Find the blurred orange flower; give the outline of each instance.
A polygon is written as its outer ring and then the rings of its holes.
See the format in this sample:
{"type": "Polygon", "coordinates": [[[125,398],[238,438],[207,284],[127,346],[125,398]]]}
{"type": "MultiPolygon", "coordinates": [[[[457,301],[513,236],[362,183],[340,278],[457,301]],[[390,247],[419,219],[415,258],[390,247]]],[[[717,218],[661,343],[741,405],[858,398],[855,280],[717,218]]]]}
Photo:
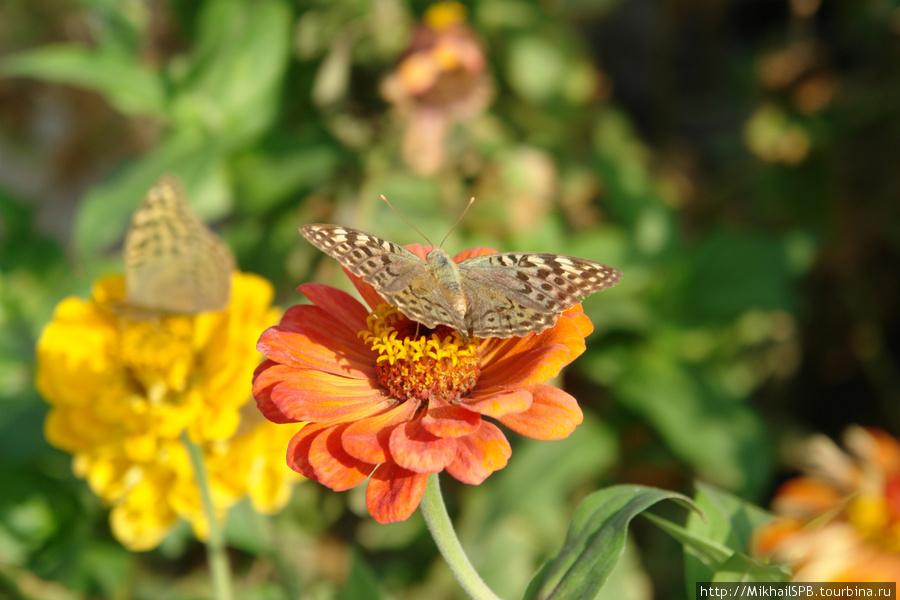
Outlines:
{"type": "Polygon", "coordinates": [[[494,94],[484,51],[478,38],[466,22],[466,10],[459,2],[441,2],[433,5],[426,11],[423,21],[413,32],[413,39],[396,68],[383,82],[381,91],[386,100],[395,106],[406,121],[406,131],[403,142],[403,157],[408,166],[421,175],[432,174],[439,170],[444,161],[444,142],[449,124],[471,118],[485,109],[494,94]]]}
{"type": "Polygon", "coordinates": [[[816,437],[809,443],[809,475],[789,480],[779,489],[773,502],[773,510],[779,516],[756,532],[754,543],[756,553],[793,565],[795,581],[879,582],[900,580],[900,441],[879,430],[850,427],[845,434],[845,446],[851,451],[848,455],[825,437],[816,437]]]}
{"type": "MultiPolygon", "coordinates": [[[[372,311],[341,290],[318,284],[303,284],[299,289],[313,304],[289,308],[279,324],[263,332],[257,347],[267,358],[256,370],[253,391],[262,414],[276,423],[305,423],[289,444],[287,460],[292,469],[335,490],[347,490],[370,478],[367,490],[367,510],[380,523],[406,520],[419,505],[429,474],[445,470],[463,483],[478,484],[506,464],[512,449],[501,430],[483,417],[491,417],[515,432],[534,438],[548,440],[567,437],[583,419],[575,398],[544,383],[585,350],[584,338],[594,327],[578,305],[561,315],[555,326],[540,335],[530,334],[523,338],[473,340],[470,344],[452,329],[443,326],[419,336],[419,326],[385,303],[371,286],[349,276],[372,311]]],[[[481,247],[459,254],[454,260],[495,252],[481,247]]],[[[430,248],[414,245],[407,247],[422,258],[430,248]]]]}

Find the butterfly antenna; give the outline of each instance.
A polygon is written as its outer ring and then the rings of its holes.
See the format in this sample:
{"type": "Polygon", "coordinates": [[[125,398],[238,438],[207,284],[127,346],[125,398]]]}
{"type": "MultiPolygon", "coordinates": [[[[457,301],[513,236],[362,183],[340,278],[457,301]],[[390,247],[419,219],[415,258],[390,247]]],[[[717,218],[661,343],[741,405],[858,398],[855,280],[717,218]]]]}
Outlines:
{"type": "Polygon", "coordinates": [[[475,199],[473,196],[469,201],[467,205],[458,219],[451,229],[450,229],[441,242],[441,247],[449,236],[455,229],[463,219],[467,213],[472,204],[474,203],[475,199]]]}
{"type": "Polygon", "coordinates": [[[381,198],[401,220],[422,236],[431,247],[434,244],[417,228],[400,214],[391,204],[384,195],[380,195],[381,198]]]}

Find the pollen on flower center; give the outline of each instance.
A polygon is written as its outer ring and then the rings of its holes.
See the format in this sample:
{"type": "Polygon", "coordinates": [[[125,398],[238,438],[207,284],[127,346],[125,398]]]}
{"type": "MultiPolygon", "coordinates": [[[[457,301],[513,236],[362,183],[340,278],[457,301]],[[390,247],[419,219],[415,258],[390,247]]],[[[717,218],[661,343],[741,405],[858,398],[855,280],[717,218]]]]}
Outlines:
{"type": "Polygon", "coordinates": [[[433,399],[452,401],[464,395],[476,385],[480,372],[480,364],[476,345],[465,341],[457,332],[448,329],[442,338],[438,332],[446,329],[442,327],[428,335],[416,336],[416,323],[406,318],[393,306],[381,303],[367,319],[367,329],[358,334],[377,354],[376,367],[379,382],[398,400],[416,399],[426,401],[433,399]]]}

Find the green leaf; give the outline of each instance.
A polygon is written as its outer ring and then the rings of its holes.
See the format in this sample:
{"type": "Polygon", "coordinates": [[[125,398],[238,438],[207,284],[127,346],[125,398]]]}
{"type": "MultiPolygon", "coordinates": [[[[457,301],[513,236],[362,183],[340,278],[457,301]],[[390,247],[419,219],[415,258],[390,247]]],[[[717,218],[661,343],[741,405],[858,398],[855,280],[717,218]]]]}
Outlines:
{"type": "MultiPolygon", "coordinates": [[[[767,511],[738,497],[710,485],[698,482],[695,500],[707,519],[700,519],[690,514],[687,524],[687,531],[692,535],[718,542],[730,550],[744,553],[748,551],[754,531],[772,517],[767,511]]],[[[685,573],[689,592],[693,593],[693,583],[697,581],[711,581],[714,573],[723,568],[721,560],[714,564],[686,548],[685,573]]]]}
{"type": "Polygon", "coordinates": [[[651,600],[654,596],[651,580],[641,563],[640,549],[635,544],[628,544],[621,558],[612,571],[603,586],[594,600],[651,600]]]}
{"type": "Polygon", "coordinates": [[[658,349],[648,349],[633,358],[617,380],[614,391],[619,402],[644,416],[660,434],[674,453],[694,467],[705,478],[734,489],[756,490],[767,480],[772,460],[768,447],[765,429],[758,415],[708,383],[704,372],[689,368],[658,349]]]}
{"type": "Polygon", "coordinates": [[[507,69],[511,87],[522,97],[534,102],[543,102],[557,94],[562,84],[567,59],[558,45],[537,36],[524,36],[513,41],[510,47],[507,69]]]}
{"type": "Polygon", "coordinates": [[[768,310],[774,309],[789,310],[794,308],[794,299],[790,289],[790,270],[786,246],[783,240],[763,233],[749,233],[719,230],[708,235],[689,257],[693,265],[692,276],[686,283],[687,298],[685,307],[689,315],[698,322],[707,322],[711,319],[728,319],[733,318],[752,308],[768,310]]]}
{"type": "Polygon", "coordinates": [[[282,202],[295,197],[300,192],[309,190],[328,181],[335,173],[340,166],[342,157],[338,150],[329,144],[318,142],[277,148],[255,147],[234,161],[236,185],[244,202],[239,206],[246,214],[261,215],[273,210],[282,202]]]}
{"type": "Polygon", "coordinates": [[[238,0],[214,0],[204,4],[199,18],[198,41],[185,78],[178,86],[173,112],[176,122],[191,126],[200,124],[208,131],[227,140],[232,146],[241,144],[261,133],[273,122],[277,112],[280,87],[289,56],[292,15],[288,4],[281,0],[265,0],[249,3],[238,0]]]}
{"type": "Polygon", "coordinates": [[[73,44],[60,44],[40,48],[11,56],[0,62],[0,73],[6,76],[28,76],[72,85],[96,91],[103,95],[111,105],[126,114],[160,116],[165,113],[166,103],[164,88],[159,76],[139,63],[132,57],[122,53],[89,48],[73,44]]]}
{"type": "MultiPolygon", "coordinates": [[[[722,564],[710,580],[716,582],[785,582],[790,580],[790,573],[785,567],[774,565],[765,565],[741,553],[736,553],[722,564]]],[[[689,586],[690,589],[696,586],[689,586]]]]}
{"type": "Polygon", "coordinates": [[[132,214],[148,190],[160,175],[169,172],[179,175],[185,184],[189,203],[202,218],[220,217],[228,211],[228,189],[223,182],[222,154],[207,138],[195,132],[186,131],[170,138],[152,152],[109,181],[90,190],[83,199],[76,218],[74,240],[78,256],[89,265],[103,252],[121,241],[132,214]]]}
{"type": "Polygon", "coordinates": [[[513,450],[514,460],[479,486],[466,487],[461,500],[467,508],[457,520],[457,531],[479,573],[491,589],[502,598],[521,597],[527,583],[520,574],[529,572],[546,559],[571,517],[571,498],[581,489],[587,489],[617,463],[620,444],[613,429],[587,412],[584,422],[567,438],[551,442],[527,439],[517,440],[513,450]]]}
{"type": "Polygon", "coordinates": [[[526,599],[587,600],[594,599],[624,552],[629,522],[637,515],[662,500],[673,499],[690,508],[694,508],[693,503],[683,495],[674,492],[640,486],[620,485],[596,492],[585,499],[574,512],[563,547],[556,557],[539,571],[533,579],[525,595],[526,599]]]}
{"type": "Polygon", "coordinates": [[[337,596],[337,600],[379,600],[384,597],[380,590],[377,579],[374,572],[363,560],[358,554],[354,553],[352,561],[350,573],[344,587],[337,596]]]}
{"type": "Polygon", "coordinates": [[[735,550],[696,532],[692,532],[670,521],[651,515],[646,515],[652,522],[684,544],[686,558],[692,557],[702,562],[708,568],[708,574],[697,578],[686,576],[686,584],[689,598],[694,596],[696,583],[701,581],[756,582],[785,581],[789,578],[789,574],[783,567],[775,565],[766,565],[748,556],[743,552],[735,550]]]}
{"type": "Polygon", "coordinates": [[[678,541],[682,543],[685,548],[685,552],[689,551],[702,562],[709,567],[712,573],[734,555],[735,550],[719,542],[689,530],[668,520],[647,514],[647,518],[678,541]]]}

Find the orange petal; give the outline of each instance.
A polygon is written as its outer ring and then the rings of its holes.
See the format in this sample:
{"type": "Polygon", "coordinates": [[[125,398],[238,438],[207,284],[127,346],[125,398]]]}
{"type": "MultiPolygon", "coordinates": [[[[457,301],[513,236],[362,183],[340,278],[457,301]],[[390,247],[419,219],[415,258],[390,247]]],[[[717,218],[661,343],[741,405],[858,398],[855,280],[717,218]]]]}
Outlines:
{"type": "Polygon", "coordinates": [[[403,246],[408,250],[420,258],[425,261],[429,252],[437,246],[423,246],[419,244],[410,244],[403,246]]]}
{"type": "Polygon", "coordinates": [[[428,476],[410,471],[391,463],[386,463],[378,466],[367,485],[366,502],[368,511],[376,521],[383,524],[403,521],[410,517],[418,506],[424,493],[428,476]]]}
{"type": "Polygon", "coordinates": [[[534,439],[547,440],[561,439],[567,437],[583,419],[583,414],[575,399],[567,393],[551,386],[539,385],[532,390],[533,400],[531,408],[523,413],[508,415],[499,419],[502,424],[521,434],[534,439]]]}
{"type": "Polygon", "coordinates": [[[454,262],[460,262],[463,260],[477,256],[481,256],[491,254],[495,254],[498,252],[492,248],[484,247],[475,247],[463,251],[453,257],[454,262]]]}
{"type": "Polygon", "coordinates": [[[482,343],[480,350],[483,368],[488,367],[495,361],[505,359],[515,354],[528,352],[534,349],[555,344],[562,344],[569,348],[571,353],[568,362],[572,361],[584,351],[585,347],[584,339],[586,330],[592,331],[592,325],[585,315],[586,323],[580,317],[584,316],[582,305],[579,304],[563,312],[558,319],[554,326],[540,334],[531,333],[521,338],[516,337],[503,339],[489,338],[482,343]]]}
{"type": "Polygon", "coordinates": [[[318,371],[285,366],[271,361],[265,361],[255,370],[253,382],[253,393],[260,411],[271,421],[281,423],[310,420],[320,422],[363,416],[380,409],[379,404],[385,400],[376,383],[365,380],[345,378],[318,371]],[[316,387],[311,387],[311,382],[316,383],[316,387]]]}
{"type": "Polygon", "coordinates": [[[455,458],[455,447],[452,439],[444,439],[431,434],[421,426],[420,420],[414,420],[395,428],[392,432],[389,441],[391,456],[398,466],[417,473],[437,473],[444,469],[455,458]]]}
{"type": "Polygon", "coordinates": [[[324,309],[334,317],[334,321],[329,324],[333,327],[336,325],[345,327],[354,335],[359,331],[365,328],[369,311],[349,294],[333,287],[314,283],[307,283],[297,287],[298,291],[304,295],[315,305],[324,309]]]}
{"type": "Polygon", "coordinates": [[[451,405],[439,400],[431,400],[426,413],[421,422],[423,428],[434,435],[443,438],[456,438],[470,434],[477,430],[481,423],[480,415],[464,408],[451,405]]]}
{"type": "Polygon", "coordinates": [[[501,342],[494,348],[487,348],[487,353],[482,360],[482,373],[478,386],[489,387],[526,387],[546,381],[559,374],[562,368],[568,364],[585,349],[584,340],[578,332],[577,326],[569,319],[560,319],[554,327],[538,336],[530,335],[523,338],[511,338],[512,343],[508,340],[501,342]]]}
{"type": "MultiPolygon", "coordinates": [[[[363,482],[376,466],[355,459],[344,451],[340,441],[342,429],[346,426],[329,426],[311,436],[308,442],[302,442],[294,446],[293,440],[288,452],[293,451],[289,456],[294,458],[294,462],[306,461],[314,473],[315,480],[336,491],[343,491],[351,488],[363,482]],[[306,455],[302,456],[304,450],[306,455]]],[[[305,471],[299,471],[305,475],[305,471]]]]}
{"type": "Polygon", "coordinates": [[[795,519],[776,519],[768,522],[754,531],[752,539],[751,546],[753,553],[758,556],[770,556],[781,542],[803,530],[804,524],[802,521],[795,519]]]}
{"type": "Polygon", "coordinates": [[[511,454],[511,448],[507,440],[498,427],[488,422],[483,422],[481,427],[474,434],[456,440],[457,453],[455,459],[447,468],[447,472],[460,481],[474,485],[480,484],[493,472],[505,467],[511,454]]]}
{"type": "Polygon", "coordinates": [[[571,319],[574,324],[578,327],[581,337],[585,338],[592,333],[594,329],[592,321],[584,314],[582,305],[579,304],[563,312],[560,318],[566,318],[571,319]]]}
{"type": "Polygon", "coordinates": [[[467,409],[492,418],[499,418],[509,414],[521,413],[527,411],[532,403],[532,393],[526,390],[508,390],[496,389],[479,389],[474,393],[461,400],[461,404],[467,409]]]}
{"type": "Polygon", "coordinates": [[[344,431],[342,435],[342,443],[346,451],[357,459],[374,464],[380,464],[390,460],[389,440],[392,430],[398,425],[412,418],[420,405],[416,402],[406,401],[387,411],[362,419],[350,424],[344,431]]]}
{"type": "Polygon", "coordinates": [[[270,369],[281,368],[281,366],[270,360],[265,360],[254,370],[253,381],[253,395],[256,401],[258,408],[265,418],[275,423],[289,423],[297,421],[285,414],[279,408],[271,399],[270,395],[272,388],[279,379],[273,379],[267,376],[270,369]]]}
{"type": "Polygon", "coordinates": [[[387,303],[382,296],[377,292],[373,286],[362,281],[362,279],[354,275],[348,270],[346,268],[342,267],[345,273],[364,300],[369,307],[374,310],[378,305],[387,303]]]}
{"type": "Polygon", "coordinates": [[[309,461],[309,448],[315,438],[327,430],[329,426],[320,424],[306,425],[296,434],[290,440],[287,451],[287,465],[305,477],[312,480],[317,481],[317,477],[313,468],[309,461]]]}
{"type": "Polygon", "coordinates": [[[260,384],[270,377],[281,379],[270,386],[269,398],[282,414],[296,421],[326,422],[355,420],[387,409],[392,401],[375,381],[342,377],[316,370],[277,366],[271,368],[256,379],[260,384]]]}
{"type": "Polygon", "coordinates": [[[347,327],[336,326],[333,315],[316,306],[300,305],[289,308],[280,324],[266,329],[259,338],[257,349],[268,358],[289,366],[314,368],[342,375],[364,377],[373,376],[375,359],[373,352],[355,335],[359,330],[351,332],[347,327]]]}
{"type": "Polygon", "coordinates": [[[820,478],[803,476],[790,479],[779,487],[772,502],[772,509],[780,515],[808,519],[812,519],[833,509],[845,500],[845,492],[836,488],[834,484],[829,481],[820,478]]]}

